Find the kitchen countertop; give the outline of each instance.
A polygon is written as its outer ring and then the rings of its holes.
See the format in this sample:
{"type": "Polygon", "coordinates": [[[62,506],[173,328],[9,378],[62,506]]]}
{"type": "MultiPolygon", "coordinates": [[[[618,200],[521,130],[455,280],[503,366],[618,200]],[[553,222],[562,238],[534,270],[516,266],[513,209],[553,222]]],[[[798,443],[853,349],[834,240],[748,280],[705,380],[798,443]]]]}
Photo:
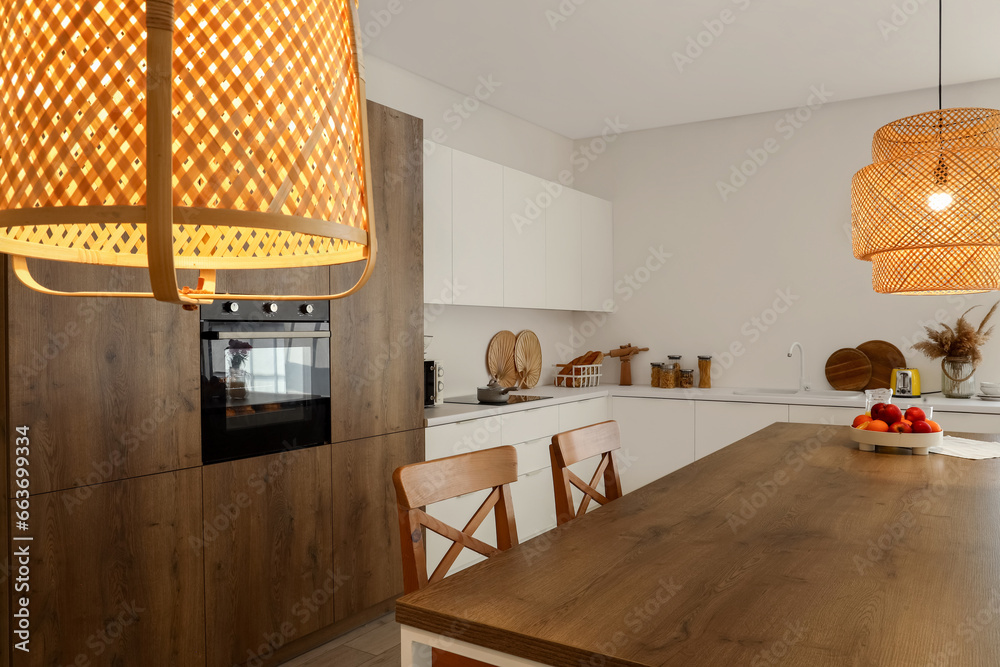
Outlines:
{"type": "MultiPolygon", "coordinates": [[[[445,424],[602,397],[622,397],[731,402],[854,408],[864,408],[864,395],[860,392],[843,392],[844,398],[809,394],[763,395],[742,395],[733,392],[746,391],[741,388],[683,389],[661,389],[637,385],[626,387],[612,385],[575,389],[543,385],[531,389],[512,393],[517,394],[546,396],[552,399],[511,405],[470,405],[443,403],[431,408],[425,408],[425,426],[431,427],[445,424]]],[[[962,399],[950,399],[936,393],[913,399],[897,398],[893,402],[904,407],[908,405],[931,406],[942,412],[1000,414],[1000,402],[985,401],[978,398],[962,399]]]]}

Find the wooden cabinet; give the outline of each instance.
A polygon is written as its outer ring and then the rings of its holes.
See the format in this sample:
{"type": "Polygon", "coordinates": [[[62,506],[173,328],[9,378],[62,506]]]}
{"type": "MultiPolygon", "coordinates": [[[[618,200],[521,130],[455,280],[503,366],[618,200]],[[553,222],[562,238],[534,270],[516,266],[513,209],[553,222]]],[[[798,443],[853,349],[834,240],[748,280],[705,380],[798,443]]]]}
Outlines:
{"type": "Polygon", "coordinates": [[[321,446],[204,467],[204,531],[199,531],[204,546],[206,581],[205,595],[209,667],[242,664],[334,622],[334,600],[341,581],[334,567],[331,446],[321,446]]]}
{"type": "Polygon", "coordinates": [[[623,490],[628,493],[686,465],[695,461],[695,401],[687,400],[614,397],[612,401],[613,418],[618,422],[621,430],[622,448],[618,459],[623,490]]]}
{"type": "Polygon", "coordinates": [[[399,466],[424,460],[424,429],[419,429],[374,438],[338,443],[332,449],[334,552],[334,570],[339,579],[334,605],[335,618],[339,621],[403,593],[400,545],[392,473],[399,466]]]}
{"type": "Polygon", "coordinates": [[[424,152],[424,181],[423,186],[424,208],[423,236],[424,302],[434,304],[452,304],[455,297],[452,287],[452,236],[453,232],[452,217],[452,149],[439,144],[427,143],[430,149],[424,152]]]}
{"type": "Polygon", "coordinates": [[[582,259],[582,310],[611,312],[614,298],[614,269],[613,208],[611,202],[586,194],[582,194],[581,203],[582,259]]]}
{"type": "Polygon", "coordinates": [[[453,197],[453,279],[455,287],[454,304],[482,306],[503,306],[504,235],[503,230],[503,169],[501,165],[470,155],[454,151],[453,156],[452,191],[453,197]]]}
{"type": "MultiPolygon", "coordinates": [[[[81,664],[101,666],[158,664],[196,666],[205,664],[204,581],[200,540],[202,533],[201,469],[193,469],[89,486],[82,500],[74,489],[37,495],[32,497],[31,588],[30,612],[33,624],[29,652],[13,651],[13,664],[17,667],[81,664]]],[[[14,543],[8,556],[22,543],[14,543]]]]}
{"type": "MultiPolygon", "coordinates": [[[[422,120],[369,102],[371,172],[379,250],[375,271],[368,283],[355,296],[331,302],[332,443],[415,429],[423,427],[423,401],[422,214],[421,168],[413,166],[414,156],[422,155],[422,120]]],[[[345,289],[356,282],[361,266],[337,266],[331,271],[334,291],[345,289]]]]}
{"type": "Polygon", "coordinates": [[[546,309],[580,310],[582,306],[582,279],[583,275],[581,213],[582,192],[564,188],[552,200],[546,214],[546,281],[545,285],[546,309]]]}
{"type": "Polygon", "coordinates": [[[503,171],[503,194],[504,200],[503,233],[504,237],[503,252],[503,305],[507,307],[546,308],[546,210],[538,203],[546,195],[543,180],[525,173],[505,167],[503,171]]]}
{"type": "MultiPolygon", "coordinates": [[[[31,427],[34,455],[32,463],[32,493],[42,493],[200,465],[199,315],[171,305],[142,299],[76,298],[46,296],[28,289],[11,276],[7,283],[8,316],[6,321],[9,370],[9,419],[11,424],[31,427]]],[[[44,284],[70,289],[107,288],[110,283],[126,291],[148,289],[148,280],[136,269],[106,269],[55,262],[40,262],[34,272],[44,284]]]]}
{"type": "Polygon", "coordinates": [[[740,403],[700,401],[695,406],[695,456],[699,459],[741,439],[775,422],[787,422],[789,417],[788,405],[757,403],[740,403]]]}

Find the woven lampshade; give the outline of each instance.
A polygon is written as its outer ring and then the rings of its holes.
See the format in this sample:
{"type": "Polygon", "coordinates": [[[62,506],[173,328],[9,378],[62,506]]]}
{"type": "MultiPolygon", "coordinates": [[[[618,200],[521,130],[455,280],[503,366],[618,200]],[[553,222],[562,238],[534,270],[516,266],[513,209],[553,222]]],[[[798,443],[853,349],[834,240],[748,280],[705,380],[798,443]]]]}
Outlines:
{"type": "Polygon", "coordinates": [[[852,182],[852,227],[854,257],[873,262],[873,288],[880,293],[917,294],[946,294],[1000,289],[1000,110],[958,107],[903,118],[876,131],[872,147],[873,163],[856,173],[852,182]]]}
{"type": "Polygon", "coordinates": [[[61,295],[36,283],[29,272],[27,258],[149,269],[152,293],[71,293],[84,296],[152,297],[173,303],[198,304],[219,297],[258,299],[338,298],[357,291],[372,273],[377,249],[371,207],[364,77],[351,0],[220,0],[180,3],[175,14],[174,0],[80,2],[75,0],[5,0],[0,6],[0,251],[11,254],[14,271],[30,288],[61,295]],[[220,295],[215,292],[216,269],[278,268],[338,264],[365,260],[363,275],[352,289],[337,295],[220,295]],[[178,289],[176,269],[200,270],[199,287],[178,289]]]}

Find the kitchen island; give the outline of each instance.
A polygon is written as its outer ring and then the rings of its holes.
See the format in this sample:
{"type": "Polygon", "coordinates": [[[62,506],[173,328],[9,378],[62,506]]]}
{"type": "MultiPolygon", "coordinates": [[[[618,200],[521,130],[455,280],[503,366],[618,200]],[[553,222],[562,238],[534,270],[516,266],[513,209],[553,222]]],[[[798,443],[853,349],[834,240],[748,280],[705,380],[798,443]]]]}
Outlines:
{"type": "Polygon", "coordinates": [[[1000,503],[1000,460],[971,461],[941,456],[922,457],[858,451],[844,426],[784,423],[771,426],[680,469],[582,517],[398,601],[396,618],[403,626],[403,666],[412,665],[413,642],[437,645],[496,665],[635,666],[761,664],[846,665],[1000,664],[1000,569],[996,556],[1000,535],[995,509],[1000,503]]]}

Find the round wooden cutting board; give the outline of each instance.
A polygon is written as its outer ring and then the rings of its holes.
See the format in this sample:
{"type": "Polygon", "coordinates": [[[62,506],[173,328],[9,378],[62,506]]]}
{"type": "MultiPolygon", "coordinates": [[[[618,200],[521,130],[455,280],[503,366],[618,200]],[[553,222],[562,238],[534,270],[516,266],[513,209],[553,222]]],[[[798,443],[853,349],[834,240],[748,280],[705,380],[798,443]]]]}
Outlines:
{"type": "Polygon", "coordinates": [[[856,346],[870,361],[872,368],[871,378],[864,389],[891,388],[891,373],[894,368],[907,368],[905,357],[897,347],[889,342],[878,340],[871,340],[856,346]]]}
{"type": "Polygon", "coordinates": [[[494,335],[488,346],[486,357],[486,365],[491,377],[495,377],[505,387],[511,387],[516,385],[519,378],[514,359],[516,340],[516,335],[512,331],[503,330],[494,335]]]}
{"type": "Polygon", "coordinates": [[[521,380],[520,385],[522,389],[535,387],[539,382],[542,364],[542,354],[540,344],[536,334],[530,330],[524,330],[517,334],[514,356],[516,369],[521,380]]]}
{"type": "Polygon", "coordinates": [[[864,389],[872,378],[872,365],[867,356],[859,350],[854,348],[843,348],[836,351],[828,358],[825,368],[826,379],[834,389],[841,390],[858,391],[864,389]]]}

